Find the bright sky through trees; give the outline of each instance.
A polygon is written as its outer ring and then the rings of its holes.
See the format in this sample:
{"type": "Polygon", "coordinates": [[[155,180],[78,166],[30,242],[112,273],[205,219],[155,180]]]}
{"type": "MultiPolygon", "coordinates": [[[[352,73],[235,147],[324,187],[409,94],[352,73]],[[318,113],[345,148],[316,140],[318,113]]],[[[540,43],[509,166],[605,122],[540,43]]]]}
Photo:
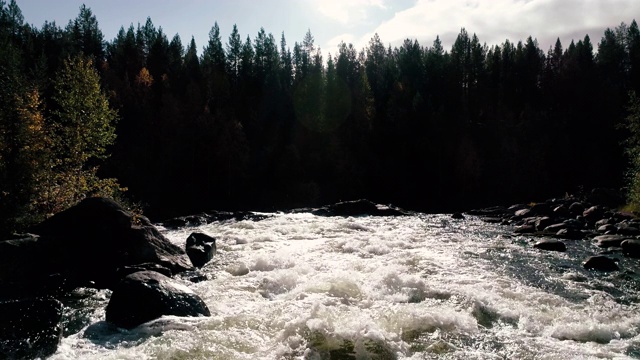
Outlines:
{"type": "Polygon", "coordinates": [[[113,40],[121,26],[144,24],[148,16],[170,36],[178,33],[186,45],[194,35],[199,53],[206,44],[208,33],[216,20],[219,24],[222,37],[226,41],[235,23],[243,40],[249,34],[253,39],[262,26],[279,39],[283,30],[289,43],[300,42],[309,28],[322,52],[336,54],[339,41],[354,44],[357,49],[363,49],[376,31],[384,43],[397,46],[406,38],[417,39],[421,44],[430,46],[438,34],[445,48],[449,50],[462,26],[489,45],[502,43],[507,37],[513,41],[524,40],[530,35],[538,39],[540,47],[546,51],[559,35],[563,44],[583,38],[586,33],[597,37],[593,39],[596,44],[605,28],[613,26],[640,14],[640,1],[636,0],[395,0],[272,0],[266,1],[244,0],[134,0],[19,0],[18,4],[22,10],[27,23],[40,27],[45,20],[52,21],[63,27],[78,14],[79,8],[83,3],[95,14],[107,41],[113,40]]]}

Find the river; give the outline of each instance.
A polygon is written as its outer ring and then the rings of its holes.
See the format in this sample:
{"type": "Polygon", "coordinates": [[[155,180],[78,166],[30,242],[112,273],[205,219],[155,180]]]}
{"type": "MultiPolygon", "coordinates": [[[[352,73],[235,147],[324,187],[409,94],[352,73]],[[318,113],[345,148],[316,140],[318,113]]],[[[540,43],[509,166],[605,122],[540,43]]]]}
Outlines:
{"type": "Polygon", "coordinates": [[[601,251],[587,241],[567,241],[567,253],[534,250],[530,237],[513,236],[510,228],[483,222],[475,217],[455,221],[447,215],[416,214],[411,216],[330,218],[312,215],[275,213],[263,221],[220,221],[195,228],[162,231],[173,242],[181,246],[192,231],[201,231],[218,238],[216,260],[198,272],[208,279],[197,283],[177,278],[201,296],[214,315],[208,318],[165,317],[129,331],[117,329],[104,322],[104,309],[111,293],[107,290],[79,289],[66,299],[68,324],[65,337],[53,359],[481,359],[619,359],[640,358],[640,322],[637,260],[620,258],[621,271],[609,273],[588,272],[580,264],[589,255],[601,251]]]}

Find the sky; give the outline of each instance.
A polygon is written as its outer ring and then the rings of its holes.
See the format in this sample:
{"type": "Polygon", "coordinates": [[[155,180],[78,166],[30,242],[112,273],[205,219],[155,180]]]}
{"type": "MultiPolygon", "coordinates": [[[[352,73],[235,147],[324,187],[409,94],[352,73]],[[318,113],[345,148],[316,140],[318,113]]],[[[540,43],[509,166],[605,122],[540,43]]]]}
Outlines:
{"type": "Polygon", "coordinates": [[[208,40],[208,34],[214,22],[218,23],[225,44],[235,23],[244,42],[248,34],[253,40],[262,27],[279,41],[283,31],[289,47],[293,48],[294,42],[301,42],[309,29],[315,40],[316,47],[321,47],[325,60],[330,52],[335,56],[339,42],[352,43],[358,49],[364,49],[374,34],[378,33],[384,45],[399,46],[405,38],[417,39],[422,46],[431,46],[438,35],[447,51],[463,27],[471,34],[476,33],[481,42],[489,46],[503,43],[507,38],[513,43],[531,36],[537,39],[541,49],[546,51],[559,37],[565,49],[572,39],[578,41],[588,34],[596,48],[606,28],[616,27],[622,22],[629,24],[636,16],[640,17],[640,0],[316,0],[83,0],[16,0],[27,22],[40,28],[46,19],[63,27],[78,15],[80,6],[84,4],[92,10],[107,41],[112,41],[121,26],[143,24],[149,16],[156,27],[162,27],[169,38],[178,33],[185,47],[193,35],[200,53],[208,40]]]}

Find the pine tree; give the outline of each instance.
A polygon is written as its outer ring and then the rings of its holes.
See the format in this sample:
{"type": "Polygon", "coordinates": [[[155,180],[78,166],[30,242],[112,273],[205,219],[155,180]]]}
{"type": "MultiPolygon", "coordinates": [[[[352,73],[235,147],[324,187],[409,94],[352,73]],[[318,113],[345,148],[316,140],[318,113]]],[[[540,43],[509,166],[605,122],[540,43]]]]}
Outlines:
{"type": "Polygon", "coordinates": [[[293,67],[293,63],[291,51],[287,46],[284,31],[281,36],[280,47],[280,63],[281,65],[280,74],[281,83],[284,90],[289,90],[292,84],[293,67]]]}
{"type": "Polygon", "coordinates": [[[68,23],[66,31],[69,34],[76,51],[83,53],[84,55],[93,57],[93,61],[98,64],[102,62],[104,58],[104,53],[103,34],[99,28],[97,20],[90,8],[88,8],[83,4],[80,8],[80,13],[76,18],[68,23]]]}
{"type": "Polygon", "coordinates": [[[242,52],[242,43],[238,29],[236,25],[234,24],[232,32],[229,37],[228,42],[226,46],[226,53],[227,67],[228,71],[232,78],[235,84],[239,76],[242,52]]]}
{"type": "Polygon", "coordinates": [[[225,53],[222,44],[219,27],[216,21],[209,33],[209,39],[207,45],[204,49],[202,57],[202,65],[209,68],[213,71],[224,71],[225,61],[225,53]]]}
{"type": "Polygon", "coordinates": [[[217,21],[209,32],[209,39],[207,45],[203,51],[201,65],[203,75],[206,86],[205,87],[207,93],[206,98],[210,108],[209,110],[214,113],[222,109],[229,95],[229,84],[226,69],[226,57],[222,43],[219,29],[217,21]]]}

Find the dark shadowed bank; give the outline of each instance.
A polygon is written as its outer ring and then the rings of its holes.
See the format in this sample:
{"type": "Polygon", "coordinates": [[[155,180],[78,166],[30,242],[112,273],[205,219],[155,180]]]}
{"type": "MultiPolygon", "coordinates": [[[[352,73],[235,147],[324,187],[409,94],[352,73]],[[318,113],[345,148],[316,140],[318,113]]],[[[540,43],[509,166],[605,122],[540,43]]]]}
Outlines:
{"type": "MultiPolygon", "coordinates": [[[[78,287],[113,289],[105,319],[117,327],[131,328],[164,315],[187,316],[209,316],[210,312],[202,300],[188,288],[170,278],[174,274],[189,272],[193,266],[184,250],[171,243],[144,217],[132,214],[109,198],[89,198],[29,229],[31,233],[12,239],[0,241],[0,345],[0,358],[23,359],[49,356],[55,352],[63,334],[63,320],[67,326],[73,319],[63,319],[63,303],[69,293],[78,287]]],[[[208,239],[209,243],[215,244],[215,239],[208,239]]],[[[200,261],[196,266],[201,267],[204,263],[200,261]]]]}

